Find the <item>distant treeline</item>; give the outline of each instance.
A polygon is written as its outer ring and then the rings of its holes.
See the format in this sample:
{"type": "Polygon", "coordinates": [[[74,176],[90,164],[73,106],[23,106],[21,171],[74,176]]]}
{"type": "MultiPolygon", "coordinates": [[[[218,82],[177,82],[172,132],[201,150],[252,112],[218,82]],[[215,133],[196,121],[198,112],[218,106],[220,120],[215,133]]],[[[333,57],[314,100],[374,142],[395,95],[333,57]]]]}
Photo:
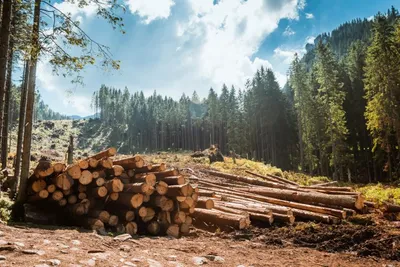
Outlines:
{"type": "Polygon", "coordinates": [[[122,151],[131,152],[154,151],[172,149],[194,150],[207,148],[211,144],[218,144],[225,154],[232,152],[247,157],[273,164],[287,170],[299,170],[316,175],[325,175],[344,180],[357,177],[361,181],[397,179],[400,172],[399,155],[400,135],[400,35],[399,13],[393,7],[386,15],[378,14],[373,21],[359,19],[342,25],[331,33],[318,36],[313,44],[306,45],[307,52],[301,59],[296,55],[290,69],[289,81],[281,91],[271,69],[260,68],[242,90],[224,85],[219,95],[211,87],[207,98],[200,100],[196,92],[190,97],[184,94],[178,101],[155,94],[147,98],[141,92],[129,93],[128,88],[122,91],[103,85],[93,96],[93,108],[103,123],[112,129],[111,141],[120,146],[122,151]]]}

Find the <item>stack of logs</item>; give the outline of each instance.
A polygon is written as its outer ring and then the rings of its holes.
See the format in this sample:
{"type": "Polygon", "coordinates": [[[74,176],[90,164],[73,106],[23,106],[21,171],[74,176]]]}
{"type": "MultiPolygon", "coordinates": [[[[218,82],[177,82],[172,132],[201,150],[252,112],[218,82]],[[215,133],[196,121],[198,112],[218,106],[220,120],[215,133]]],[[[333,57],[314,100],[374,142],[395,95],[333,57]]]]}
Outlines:
{"type": "MultiPolygon", "coordinates": [[[[349,187],[341,187],[333,186],[335,182],[326,183],[313,186],[301,186],[292,181],[274,175],[263,176],[250,172],[246,172],[261,179],[230,174],[204,168],[201,172],[208,175],[195,176],[191,177],[192,181],[198,183],[200,197],[193,215],[198,220],[226,228],[227,226],[237,229],[243,229],[249,227],[252,222],[256,222],[269,225],[273,223],[283,224],[293,224],[295,220],[320,222],[334,224],[338,223],[345,219],[358,213],[367,213],[377,208],[377,203],[365,201],[363,196],[349,187]],[[219,181],[209,178],[213,176],[218,177],[219,181]]],[[[400,205],[387,204],[383,207],[386,212],[400,212],[400,205]]]]}
{"type": "Polygon", "coordinates": [[[110,148],[97,154],[68,166],[63,163],[54,163],[45,160],[41,160],[28,182],[28,202],[36,206],[44,206],[61,207],[60,212],[72,220],[75,225],[83,226],[95,230],[109,230],[121,233],[137,234],[165,235],[178,237],[189,233],[189,229],[192,222],[191,214],[195,212],[195,206],[198,199],[198,188],[193,186],[175,169],[167,169],[166,164],[146,164],[141,156],[137,155],[127,158],[118,160],[110,158],[116,154],[116,148],[110,148]]]}

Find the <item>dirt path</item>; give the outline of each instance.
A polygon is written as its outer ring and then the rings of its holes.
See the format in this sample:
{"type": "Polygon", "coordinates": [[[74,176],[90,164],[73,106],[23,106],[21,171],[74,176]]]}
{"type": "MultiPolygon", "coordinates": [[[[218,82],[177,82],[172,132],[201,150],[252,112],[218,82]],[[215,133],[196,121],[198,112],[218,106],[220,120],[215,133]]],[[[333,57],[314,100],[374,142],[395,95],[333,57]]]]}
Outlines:
{"type": "Polygon", "coordinates": [[[50,266],[60,263],[59,266],[150,266],[154,267],[161,266],[194,266],[198,265],[215,266],[304,266],[400,266],[400,262],[396,262],[382,259],[358,257],[349,253],[326,253],[307,248],[300,248],[290,245],[283,247],[277,247],[260,242],[253,242],[248,240],[240,241],[214,236],[210,234],[197,234],[177,240],[164,237],[158,238],[145,237],[120,241],[108,236],[101,236],[88,232],[80,232],[76,229],[44,229],[21,226],[13,227],[0,225],[0,255],[5,257],[5,260],[0,260],[0,266],[50,266]]]}

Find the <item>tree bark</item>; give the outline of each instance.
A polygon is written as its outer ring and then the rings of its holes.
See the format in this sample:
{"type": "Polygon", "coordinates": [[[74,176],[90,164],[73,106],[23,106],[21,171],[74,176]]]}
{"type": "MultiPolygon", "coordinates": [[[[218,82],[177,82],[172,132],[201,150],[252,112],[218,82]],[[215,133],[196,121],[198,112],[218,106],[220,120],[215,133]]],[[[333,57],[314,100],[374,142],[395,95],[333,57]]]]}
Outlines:
{"type": "Polygon", "coordinates": [[[7,68],[9,51],[9,47],[11,32],[11,27],[13,0],[7,0],[9,1],[4,1],[2,13],[2,17],[0,33],[0,133],[2,133],[4,115],[5,115],[3,111],[5,103],[4,96],[5,96],[7,68]]]}
{"type": "Polygon", "coordinates": [[[17,198],[17,202],[24,203],[26,199],[26,194],[25,194],[28,176],[29,176],[30,160],[31,140],[33,121],[33,114],[35,95],[35,88],[36,70],[37,62],[40,50],[39,45],[40,14],[40,10],[41,0],[35,0],[34,16],[34,20],[32,34],[32,43],[31,60],[31,64],[29,74],[29,79],[27,97],[26,123],[25,125],[23,150],[21,179],[20,184],[19,192],[17,198]]]}

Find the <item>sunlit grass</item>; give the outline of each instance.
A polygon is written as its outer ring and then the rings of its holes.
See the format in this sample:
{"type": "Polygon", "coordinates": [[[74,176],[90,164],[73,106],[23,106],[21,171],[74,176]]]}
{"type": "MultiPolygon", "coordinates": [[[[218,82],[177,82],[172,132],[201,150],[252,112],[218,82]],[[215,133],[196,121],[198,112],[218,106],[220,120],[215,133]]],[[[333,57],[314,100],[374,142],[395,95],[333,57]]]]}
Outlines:
{"type": "Polygon", "coordinates": [[[371,184],[363,186],[357,188],[357,191],[361,192],[365,197],[367,201],[372,201],[380,203],[380,204],[386,201],[391,202],[396,204],[400,204],[400,189],[399,187],[391,186],[387,186],[379,183],[377,184],[371,184]]]}

